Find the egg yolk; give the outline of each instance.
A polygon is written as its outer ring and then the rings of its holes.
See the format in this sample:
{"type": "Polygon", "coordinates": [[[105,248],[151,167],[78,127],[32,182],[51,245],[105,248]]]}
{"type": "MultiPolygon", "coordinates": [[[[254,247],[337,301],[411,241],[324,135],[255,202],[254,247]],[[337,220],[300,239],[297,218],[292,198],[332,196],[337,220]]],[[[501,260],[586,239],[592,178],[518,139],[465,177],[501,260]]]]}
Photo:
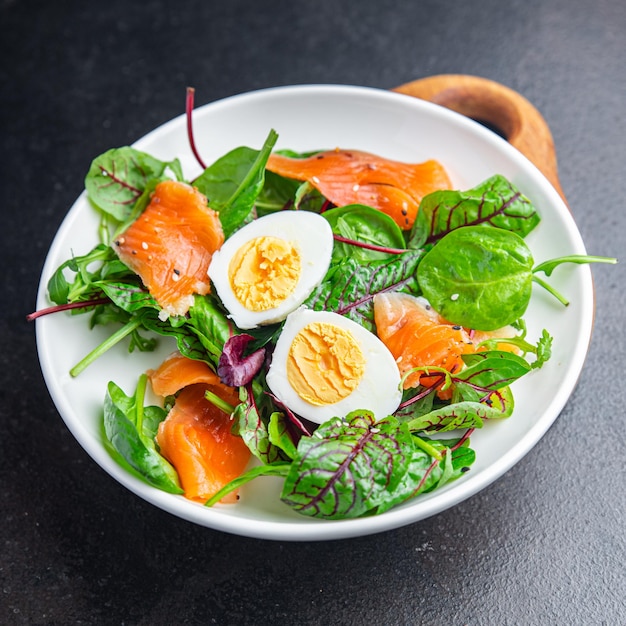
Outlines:
{"type": "Polygon", "coordinates": [[[304,327],[293,339],[287,359],[287,377],[291,386],[300,397],[311,404],[319,406],[333,404],[348,396],[357,388],[365,370],[365,359],[359,345],[349,331],[329,323],[313,322],[304,327]]]}
{"type": "Polygon", "coordinates": [[[257,312],[271,309],[276,307],[292,294],[298,282],[301,271],[300,254],[292,242],[271,236],[262,236],[250,240],[237,250],[230,262],[228,270],[231,288],[235,296],[246,309],[257,312]]]}

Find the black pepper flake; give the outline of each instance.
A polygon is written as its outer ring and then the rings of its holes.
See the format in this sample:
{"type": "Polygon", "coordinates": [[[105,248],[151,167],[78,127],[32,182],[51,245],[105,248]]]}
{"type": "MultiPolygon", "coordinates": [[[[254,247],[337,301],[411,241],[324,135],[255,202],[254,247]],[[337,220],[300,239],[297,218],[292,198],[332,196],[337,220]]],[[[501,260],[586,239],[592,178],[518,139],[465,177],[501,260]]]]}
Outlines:
{"type": "Polygon", "coordinates": [[[460,472],[463,473],[465,473],[469,471],[471,467],[465,466],[461,468],[460,467],[460,472]]]}
{"type": "Polygon", "coordinates": [[[457,325],[456,325],[452,327],[454,331],[455,330],[461,330],[461,326],[457,325]]]}
{"type": "Polygon", "coordinates": [[[136,250],[132,250],[131,253],[132,255],[136,255],[137,253],[137,251],[136,250]]]}
{"type": "Polygon", "coordinates": [[[407,216],[408,214],[408,210],[406,208],[402,208],[401,211],[401,212],[403,216],[407,216]]]}
{"type": "Polygon", "coordinates": [[[180,275],[181,272],[179,271],[181,270],[175,269],[173,270],[174,274],[179,275],[180,275]]]}

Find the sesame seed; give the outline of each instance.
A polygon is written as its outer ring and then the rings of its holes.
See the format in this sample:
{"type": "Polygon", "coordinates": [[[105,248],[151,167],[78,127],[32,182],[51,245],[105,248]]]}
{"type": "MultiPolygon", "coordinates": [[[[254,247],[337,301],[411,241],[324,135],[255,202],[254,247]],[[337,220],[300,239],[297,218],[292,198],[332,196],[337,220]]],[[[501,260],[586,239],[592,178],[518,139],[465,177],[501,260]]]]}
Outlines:
{"type": "Polygon", "coordinates": [[[451,300],[454,301],[458,300],[459,296],[459,294],[457,293],[453,294],[450,297],[451,300]]]}
{"type": "Polygon", "coordinates": [[[356,192],[359,190],[360,186],[359,184],[355,184],[352,188],[353,191],[356,192]]]}
{"type": "Polygon", "coordinates": [[[142,245],[142,249],[147,250],[149,246],[148,245],[146,242],[142,242],[141,247],[142,245]]]}
{"type": "Polygon", "coordinates": [[[313,176],[312,179],[313,182],[317,184],[319,184],[320,181],[318,177],[317,176],[313,176]]]}

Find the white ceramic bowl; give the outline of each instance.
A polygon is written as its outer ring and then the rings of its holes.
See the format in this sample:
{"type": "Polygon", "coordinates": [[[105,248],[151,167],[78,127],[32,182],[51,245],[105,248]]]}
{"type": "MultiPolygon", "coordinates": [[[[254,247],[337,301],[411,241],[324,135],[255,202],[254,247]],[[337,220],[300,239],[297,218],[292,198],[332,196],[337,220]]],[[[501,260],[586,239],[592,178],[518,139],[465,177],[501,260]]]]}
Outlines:
{"type": "MultiPolygon", "coordinates": [[[[593,297],[591,273],[587,266],[569,266],[558,269],[549,280],[572,301],[566,309],[540,289],[535,290],[527,318],[530,338],[537,338],[544,326],[554,336],[553,358],[540,370],[515,383],[516,410],[510,419],[487,425],[471,437],[478,459],[468,474],[436,491],[419,497],[380,516],[341,521],[318,520],[296,514],[279,501],[280,479],[261,478],[243,487],[239,503],[208,508],[154,488],[132,476],[114,462],[102,446],[100,422],[106,383],[113,379],[128,393],[133,391],[139,374],[159,363],[174,347],[165,340],[156,353],[128,354],[124,345],[111,351],[73,380],[68,373],[71,367],[109,334],[107,329],[88,330],[88,316],[52,315],[37,319],[37,340],[42,370],[53,399],[68,428],[91,457],[115,479],[147,501],[175,515],[207,527],[245,536],[286,541],[338,539],[370,534],[410,524],[444,510],[480,491],[508,470],[534,446],[561,412],[575,385],[586,357],[593,322],[593,297]]],[[[443,162],[457,188],[469,188],[497,172],[507,177],[535,203],[544,220],[527,240],[537,262],[569,253],[585,253],[583,242],[569,211],[551,185],[531,163],[504,140],[469,119],[438,106],[403,95],[375,89],[346,86],[297,86],[264,90],[224,99],[197,109],[194,113],[195,140],[206,163],[243,144],[259,149],[271,127],[279,133],[278,147],[305,151],[338,147],[370,151],[393,159],[417,162],[433,158],[443,162]]],[[[72,254],[84,254],[96,243],[98,219],[82,194],[70,210],[51,247],[44,267],[37,307],[47,307],[46,284],[53,270],[72,254]]],[[[201,172],[188,145],[184,114],[143,137],[134,146],[166,161],[178,156],[189,179],[201,172]]]]}

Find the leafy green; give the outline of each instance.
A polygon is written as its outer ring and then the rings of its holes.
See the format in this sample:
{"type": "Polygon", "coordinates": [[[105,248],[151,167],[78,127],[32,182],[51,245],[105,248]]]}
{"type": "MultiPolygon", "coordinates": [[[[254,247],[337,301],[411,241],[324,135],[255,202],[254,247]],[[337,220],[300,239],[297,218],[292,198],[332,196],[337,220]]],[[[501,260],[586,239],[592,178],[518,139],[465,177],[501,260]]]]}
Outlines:
{"type": "Polygon", "coordinates": [[[449,322],[478,330],[494,330],[505,326],[522,317],[526,310],[531,297],[533,256],[520,235],[501,229],[482,226],[467,226],[452,231],[439,241],[424,257],[419,266],[417,276],[423,294],[437,312],[449,322]]]}
{"type": "Polygon", "coordinates": [[[540,218],[533,204],[509,181],[501,175],[494,175],[475,187],[466,191],[450,190],[437,191],[427,195],[423,199],[409,239],[409,246],[416,248],[435,243],[450,231],[463,226],[483,224],[512,231],[524,237],[536,227],[540,218]]]}
{"type": "Polygon", "coordinates": [[[87,254],[70,258],[59,266],[52,275],[48,282],[48,293],[51,301],[57,304],[64,304],[93,299],[102,295],[101,281],[108,280],[114,281],[129,278],[136,279],[135,274],[125,265],[121,262],[111,247],[103,244],[98,244],[87,254]],[[69,281],[64,274],[67,269],[75,274],[73,280],[69,281]]]}
{"type": "Polygon", "coordinates": [[[85,179],[85,187],[92,203],[102,211],[121,223],[128,220],[136,204],[153,181],[167,179],[166,172],[168,168],[174,173],[178,180],[182,180],[182,172],[179,161],[164,162],[131,147],[126,146],[109,150],[93,160],[85,179]]]}
{"type": "Polygon", "coordinates": [[[305,302],[306,306],[315,310],[335,311],[359,323],[370,331],[374,331],[375,327],[373,316],[373,298],[378,293],[394,290],[419,295],[416,272],[422,256],[422,251],[408,251],[383,261],[373,261],[364,265],[354,258],[348,258],[330,268],[324,279],[314,290],[305,302]]]}
{"type": "Polygon", "coordinates": [[[293,205],[298,188],[302,184],[298,181],[284,177],[268,170],[265,170],[265,179],[263,187],[257,196],[255,203],[259,215],[289,208],[293,205]]]}
{"type": "Polygon", "coordinates": [[[128,336],[132,338],[129,347],[130,353],[136,348],[149,351],[154,349],[157,344],[153,341],[147,340],[141,337],[140,330],[147,328],[145,309],[140,314],[130,315],[125,315],[121,310],[119,316],[107,316],[106,320],[109,321],[116,317],[119,322],[124,317],[128,320],[118,329],[92,350],[75,365],[70,369],[70,374],[73,378],[77,376],[101,356],[128,336]]]}
{"type": "MultiPolygon", "coordinates": [[[[406,423],[409,430],[423,432],[428,434],[452,431],[452,430],[481,428],[486,420],[507,418],[512,414],[514,403],[512,394],[508,387],[495,394],[491,394],[489,403],[473,400],[458,399],[449,404],[438,406],[428,413],[414,418],[406,423]]],[[[472,396],[478,395],[470,388],[466,388],[472,396]]]]}
{"type": "Polygon", "coordinates": [[[295,458],[297,454],[297,450],[289,427],[289,423],[283,412],[275,412],[270,415],[268,430],[269,440],[272,444],[280,449],[287,458],[291,459],[295,458]]]}
{"type": "Polygon", "coordinates": [[[193,185],[207,197],[210,207],[219,212],[219,214],[225,237],[229,237],[233,232],[239,228],[250,213],[257,197],[263,187],[266,163],[278,136],[273,129],[269,134],[261,150],[257,151],[248,147],[239,147],[226,154],[211,165],[198,177],[194,180],[193,185]]]}
{"type": "MultiPolygon", "coordinates": [[[[403,234],[400,228],[393,219],[381,211],[364,205],[354,204],[335,208],[326,211],[322,214],[329,222],[335,235],[339,235],[347,239],[372,245],[400,250],[406,248],[403,234]]],[[[336,242],[333,249],[332,261],[336,262],[347,257],[352,257],[363,264],[373,260],[387,259],[393,256],[386,252],[348,244],[336,242]]]]}
{"type": "Polygon", "coordinates": [[[196,295],[188,313],[186,324],[193,333],[197,336],[205,351],[209,362],[216,368],[225,343],[233,333],[233,326],[213,296],[209,295],[201,296],[196,295]]]}
{"type": "Polygon", "coordinates": [[[475,460],[475,451],[470,448],[467,440],[457,447],[458,441],[429,441],[429,447],[435,448],[441,458],[435,458],[419,444],[420,438],[413,436],[414,447],[407,470],[401,482],[390,496],[377,508],[376,513],[381,514],[388,510],[413,498],[422,493],[430,492],[459,477],[469,469],[475,460]]]}
{"type": "Polygon", "coordinates": [[[138,280],[131,282],[110,281],[99,281],[96,285],[100,287],[103,293],[107,295],[113,303],[123,310],[129,313],[133,313],[147,307],[155,309],[160,308],[156,301],[143,286],[138,280]]]}
{"type": "MultiPolygon", "coordinates": [[[[376,423],[369,411],[356,411],[346,416],[345,420],[333,419],[319,427],[313,436],[300,438],[296,456],[292,462],[281,493],[281,500],[301,514],[328,519],[342,519],[360,517],[369,513],[379,513],[424,491],[429,490],[460,475],[460,468],[456,470],[453,463],[453,455],[448,448],[438,443],[432,444],[426,449],[438,448],[435,459],[418,442],[407,426],[390,416],[376,423]]],[[[463,462],[472,462],[466,454],[463,462]]]]}
{"type": "Polygon", "coordinates": [[[240,435],[254,456],[266,464],[274,463],[282,458],[281,451],[283,445],[277,446],[274,437],[270,437],[269,425],[275,410],[271,400],[265,392],[265,385],[258,380],[254,380],[251,384],[240,388],[240,402],[235,409],[234,415],[236,432],[240,435]]]}
{"type": "Polygon", "coordinates": [[[520,335],[508,338],[494,338],[485,340],[480,343],[480,347],[488,350],[497,348],[502,345],[512,345],[524,354],[534,354],[536,358],[529,366],[533,369],[537,369],[550,359],[553,338],[544,328],[540,337],[536,345],[530,343],[526,338],[526,327],[523,320],[518,320],[515,324],[522,327],[523,332],[520,335]]]}
{"type": "Polygon", "coordinates": [[[407,429],[401,427],[392,417],[381,421],[374,426],[374,419],[370,413],[364,411],[346,416],[346,422],[334,419],[319,427],[314,435],[300,439],[297,451],[298,455],[293,461],[282,490],[281,499],[301,514],[329,519],[337,519],[359,517],[383,503],[385,499],[400,483],[407,469],[407,450],[411,450],[411,435],[407,429]]]}
{"type": "Polygon", "coordinates": [[[158,453],[154,440],[159,423],[165,418],[165,411],[157,406],[143,406],[146,378],[144,374],[140,379],[135,396],[127,396],[114,382],[109,382],[104,403],[104,426],[107,439],[119,455],[150,484],[170,493],[182,493],[176,472],[166,459],[158,453]]]}
{"type": "Polygon", "coordinates": [[[455,382],[462,381],[482,390],[488,390],[492,391],[500,389],[509,385],[529,372],[532,368],[525,359],[509,351],[492,350],[462,355],[465,367],[453,376],[455,382]]]}
{"type": "Polygon", "coordinates": [[[524,315],[530,301],[533,282],[538,283],[567,306],[567,300],[552,287],[536,276],[536,272],[542,271],[549,275],[561,263],[616,263],[615,258],[579,255],[568,256],[544,262],[534,268],[532,253],[522,238],[516,233],[499,228],[484,226],[465,226],[449,232],[423,257],[418,269],[418,282],[423,294],[437,312],[450,322],[478,330],[495,330],[513,323],[524,315]]]}

